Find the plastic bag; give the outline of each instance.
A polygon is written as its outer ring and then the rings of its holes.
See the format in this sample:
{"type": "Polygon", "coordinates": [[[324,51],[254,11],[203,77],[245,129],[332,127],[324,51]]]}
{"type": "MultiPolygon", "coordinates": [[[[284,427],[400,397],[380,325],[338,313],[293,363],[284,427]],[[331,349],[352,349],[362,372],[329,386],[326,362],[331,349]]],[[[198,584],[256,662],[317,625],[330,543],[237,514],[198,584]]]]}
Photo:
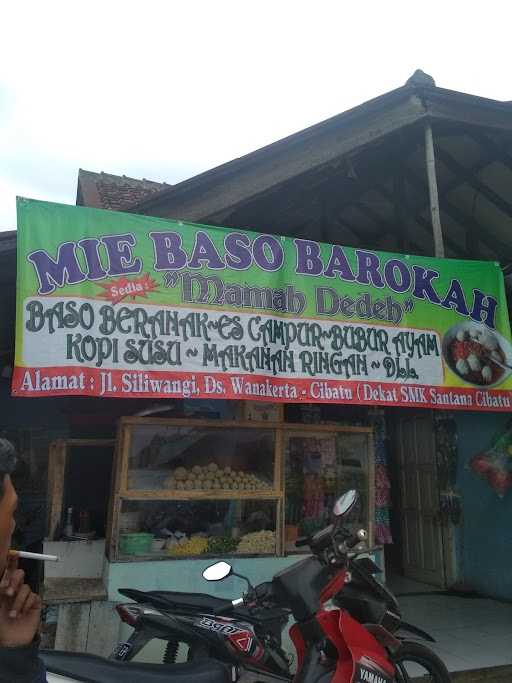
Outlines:
{"type": "Polygon", "coordinates": [[[486,481],[500,498],[503,498],[512,486],[512,429],[509,429],[494,439],[492,445],[488,450],[478,453],[470,459],[469,466],[472,471],[486,481]]]}

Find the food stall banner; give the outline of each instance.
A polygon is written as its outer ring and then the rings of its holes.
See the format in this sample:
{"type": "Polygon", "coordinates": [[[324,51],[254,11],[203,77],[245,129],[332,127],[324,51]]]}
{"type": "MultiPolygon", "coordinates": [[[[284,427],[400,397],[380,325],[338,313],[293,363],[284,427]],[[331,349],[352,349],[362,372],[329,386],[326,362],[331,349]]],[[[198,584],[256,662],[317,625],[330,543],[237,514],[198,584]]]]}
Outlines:
{"type": "Polygon", "coordinates": [[[87,395],[105,397],[213,398],[295,402],[329,402],[459,409],[510,411],[512,404],[512,348],[503,277],[498,263],[429,258],[325,244],[312,240],[200,225],[145,216],[18,199],[18,258],[16,354],[12,391],[15,396],[87,395]]]}

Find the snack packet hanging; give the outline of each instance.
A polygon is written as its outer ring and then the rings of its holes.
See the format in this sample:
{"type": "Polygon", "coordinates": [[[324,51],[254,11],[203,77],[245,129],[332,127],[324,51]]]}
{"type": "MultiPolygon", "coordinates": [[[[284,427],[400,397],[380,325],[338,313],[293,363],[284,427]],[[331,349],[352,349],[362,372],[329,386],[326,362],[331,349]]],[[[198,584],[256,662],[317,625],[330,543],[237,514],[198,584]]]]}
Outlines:
{"type": "Polygon", "coordinates": [[[493,439],[490,448],[473,456],[469,462],[469,466],[472,471],[486,481],[500,498],[503,498],[508,491],[512,486],[512,430],[510,428],[493,439]]]}

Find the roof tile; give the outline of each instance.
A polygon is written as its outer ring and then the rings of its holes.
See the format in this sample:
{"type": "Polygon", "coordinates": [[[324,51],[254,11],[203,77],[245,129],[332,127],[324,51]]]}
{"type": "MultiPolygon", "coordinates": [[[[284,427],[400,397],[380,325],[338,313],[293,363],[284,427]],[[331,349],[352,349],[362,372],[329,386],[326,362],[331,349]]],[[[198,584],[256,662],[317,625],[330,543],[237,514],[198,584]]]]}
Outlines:
{"type": "Polygon", "coordinates": [[[106,173],[89,172],[80,168],[78,178],[77,197],[76,201],[77,205],[120,211],[125,209],[134,204],[150,197],[165,189],[169,189],[170,185],[145,179],[139,180],[124,175],[120,176],[106,173]]]}

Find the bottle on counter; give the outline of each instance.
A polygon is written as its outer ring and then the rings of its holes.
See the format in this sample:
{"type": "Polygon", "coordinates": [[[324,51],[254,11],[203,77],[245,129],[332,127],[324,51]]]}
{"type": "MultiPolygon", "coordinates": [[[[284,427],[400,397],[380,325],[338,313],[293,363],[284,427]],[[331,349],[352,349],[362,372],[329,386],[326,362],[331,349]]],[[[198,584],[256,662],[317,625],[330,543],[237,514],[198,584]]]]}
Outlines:
{"type": "Polygon", "coordinates": [[[88,534],[91,530],[90,519],[90,515],[89,511],[81,511],[79,514],[79,533],[84,534],[88,534]]]}
{"type": "Polygon", "coordinates": [[[64,535],[69,538],[73,537],[74,532],[73,523],[73,508],[69,507],[67,510],[66,521],[64,529],[64,535]]]}

